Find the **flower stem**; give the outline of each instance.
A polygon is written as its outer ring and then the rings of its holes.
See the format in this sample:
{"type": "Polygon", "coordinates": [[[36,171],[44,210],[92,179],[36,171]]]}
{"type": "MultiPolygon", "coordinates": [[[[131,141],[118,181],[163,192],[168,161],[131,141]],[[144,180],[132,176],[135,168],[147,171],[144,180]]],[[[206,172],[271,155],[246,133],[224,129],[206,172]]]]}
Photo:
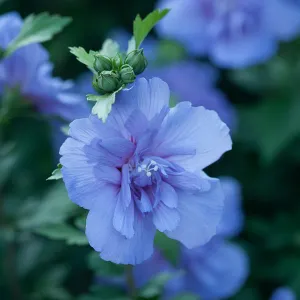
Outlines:
{"type": "Polygon", "coordinates": [[[132,265],[128,265],[124,268],[126,268],[126,277],[127,283],[129,294],[133,300],[137,299],[137,292],[134,279],[133,272],[133,267],[132,265]]]}

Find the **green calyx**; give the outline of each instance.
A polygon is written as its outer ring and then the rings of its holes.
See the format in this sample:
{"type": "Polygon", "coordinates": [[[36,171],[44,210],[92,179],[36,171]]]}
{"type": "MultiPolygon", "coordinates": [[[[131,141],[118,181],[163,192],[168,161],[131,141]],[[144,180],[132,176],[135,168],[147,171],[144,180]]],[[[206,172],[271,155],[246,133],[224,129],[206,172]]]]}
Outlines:
{"type": "Polygon", "coordinates": [[[116,72],[117,71],[121,68],[122,64],[122,58],[121,54],[117,54],[113,59],[112,62],[113,60],[113,68],[116,72]]]}
{"type": "Polygon", "coordinates": [[[111,71],[113,67],[113,65],[112,61],[108,56],[102,55],[96,55],[95,58],[94,64],[94,68],[96,72],[100,73],[104,71],[111,71]]]}
{"type": "Polygon", "coordinates": [[[124,63],[130,65],[132,68],[136,76],[142,73],[146,68],[148,64],[148,62],[144,55],[143,50],[144,49],[136,49],[129,53],[126,57],[124,63]]]}
{"type": "Polygon", "coordinates": [[[119,76],[117,72],[111,71],[102,71],[98,76],[94,76],[93,83],[93,85],[96,90],[97,91],[102,94],[111,93],[118,90],[122,85],[122,83],[119,76]]]}

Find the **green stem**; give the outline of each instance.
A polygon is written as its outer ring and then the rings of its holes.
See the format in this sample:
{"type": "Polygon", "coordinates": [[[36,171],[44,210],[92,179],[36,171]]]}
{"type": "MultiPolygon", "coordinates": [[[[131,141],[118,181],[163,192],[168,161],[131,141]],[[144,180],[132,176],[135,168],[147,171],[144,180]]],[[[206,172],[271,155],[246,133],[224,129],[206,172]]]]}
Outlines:
{"type": "Polygon", "coordinates": [[[127,284],[129,292],[130,297],[134,300],[137,299],[137,290],[135,284],[133,273],[133,266],[131,265],[127,265],[126,268],[126,276],[127,284]]]}

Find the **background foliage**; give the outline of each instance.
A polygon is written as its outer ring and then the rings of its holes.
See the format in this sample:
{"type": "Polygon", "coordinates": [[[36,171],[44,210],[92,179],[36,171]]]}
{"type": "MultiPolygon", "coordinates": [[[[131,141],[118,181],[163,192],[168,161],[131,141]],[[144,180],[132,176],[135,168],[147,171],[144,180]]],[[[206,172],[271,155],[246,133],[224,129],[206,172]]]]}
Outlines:
{"type": "MultiPolygon", "coordinates": [[[[222,71],[218,84],[239,111],[239,128],[234,134],[234,149],[207,171],[211,176],[229,175],[238,179],[243,187],[243,205],[246,216],[245,229],[236,241],[246,249],[251,261],[251,274],[245,286],[233,299],[238,300],[266,299],[274,288],[281,285],[290,285],[300,298],[300,187],[299,182],[300,160],[300,39],[292,43],[281,45],[278,55],[265,64],[239,71],[222,71]]],[[[43,120],[24,116],[7,125],[2,133],[7,143],[0,148],[0,298],[6,300],[14,299],[47,300],[67,300],[76,298],[82,300],[94,300],[93,294],[99,294],[99,287],[93,287],[95,273],[118,274],[119,270],[112,266],[95,260],[95,255],[89,246],[78,247],[74,244],[86,244],[85,238],[79,230],[74,232],[70,226],[75,224],[79,228],[84,227],[77,207],[68,200],[62,183],[49,182],[45,180],[51,173],[57,159],[50,143],[48,124],[43,120]],[[36,233],[42,233],[54,239],[47,239],[36,233]],[[63,240],[68,236],[67,247],[63,240]]],[[[73,21],[64,31],[45,44],[55,65],[55,74],[65,78],[75,78],[86,69],[68,51],[68,46],[82,46],[86,49],[98,49],[110,30],[121,27],[131,30],[133,20],[138,12],[143,16],[154,9],[154,1],[140,1],[136,0],[118,1],[76,0],[29,1],[7,0],[0,6],[0,14],[14,9],[24,17],[29,14],[46,11],[72,17],[73,21]]],[[[111,289],[101,293],[103,299],[108,299],[111,289]]]]}

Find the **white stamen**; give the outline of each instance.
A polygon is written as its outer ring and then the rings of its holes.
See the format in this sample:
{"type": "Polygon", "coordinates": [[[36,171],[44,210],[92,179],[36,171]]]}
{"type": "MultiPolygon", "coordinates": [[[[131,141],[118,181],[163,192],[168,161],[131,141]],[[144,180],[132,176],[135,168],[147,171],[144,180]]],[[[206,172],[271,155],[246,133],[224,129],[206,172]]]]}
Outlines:
{"type": "Polygon", "coordinates": [[[143,164],[141,165],[142,169],[146,169],[147,165],[145,164],[143,164]]]}
{"type": "Polygon", "coordinates": [[[139,165],[138,170],[139,174],[142,170],[142,169],[139,165]]]}
{"type": "Polygon", "coordinates": [[[159,169],[157,165],[153,168],[154,171],[158,171],[158,169],[159,169]]]}
{"type": "Polygon", "coordinates": [[[151,172],[147,171],[149,172],[146,173],[147,177],[151,177],[152,176],[151,172]]]}
{"type": "Polygon", "coordinates": [[[151,160],[150,163],[152,165],[156,165],[156,162],[153,160],[151,160]]]}

